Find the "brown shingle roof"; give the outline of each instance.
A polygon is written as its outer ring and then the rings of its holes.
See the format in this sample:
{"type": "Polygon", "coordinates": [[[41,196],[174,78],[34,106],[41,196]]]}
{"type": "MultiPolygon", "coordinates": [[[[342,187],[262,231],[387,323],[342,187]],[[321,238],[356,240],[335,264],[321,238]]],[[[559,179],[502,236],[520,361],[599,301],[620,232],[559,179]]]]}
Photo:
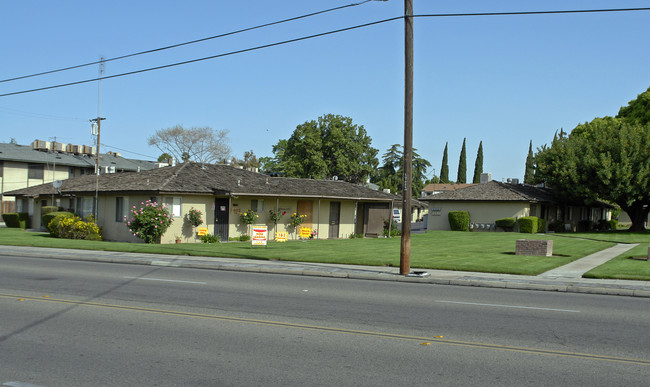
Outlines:
{"type": "MultiPolygon", "coordinates": [[[[128,172],[100,175],[98,189],[99,193],[132,193],[234,195],[281,196],[353,199],[388,201],[397,199],[395,195],[342,181],[301,179],[274,177],[225,165],[202,164],[190,162],[171,167],[165,167],[143,172],[128,172]]],[[[64,195],[94,194],[97,181],[96,175],[87,175],[81,177],[65,180],[59,190],[64,195]]],[[[54,187],[50,183],[5,193],[10,196],[35,196],[56,194],[54,187]]]]}
{"type": "MultiPolygon", "coordinates": [[[[422,198],[419,200],[432,202],[439,201],[517,201],[561,204],[580,206],[584,205],[583,201],[568,200],[565,198],[561,197],[552,190],[548,188],[521,184],[508,184],[495,181],[491,181],[484,184],[473,185],[468,187],[452,191],[448,191],[422,198]]],[[[594,201],[590,204],[593,206],[613,208],[613,206],[605,202],[599,201],[594,201]]]]}

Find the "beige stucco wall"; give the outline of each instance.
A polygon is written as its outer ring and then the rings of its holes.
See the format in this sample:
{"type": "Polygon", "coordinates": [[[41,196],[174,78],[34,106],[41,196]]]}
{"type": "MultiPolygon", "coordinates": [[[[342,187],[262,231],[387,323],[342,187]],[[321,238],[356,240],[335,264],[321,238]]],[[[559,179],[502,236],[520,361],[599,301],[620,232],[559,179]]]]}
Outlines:
{"type": "Polygon", "coordinates": [[[436,201],[430,203],[427,230],[450,230],[448,215],[450,211],[468,211],[470,215],[470,223],[484,223],[493,224],[496,219],[511,217],[517,218],[530,215],[529,204],[525,202],[448,202],[436,201]]]}
{"type": "MultiPolygon", "coordinates": [[[[298,200],[294,198],[248,197],[231,198],[229,236],[234,237],[249,233],[247,227],[240,223],[240,214],[250,209],[252,200],[264,201],[264,210],[257,212],[258,218],[255,225],[268,225],[269,239],[274,240],[276,232],[287,232],[290,240],[296,237],[295,230],[290,224],[292,214],[297,212],[298,200]],[[280,213],[287,212],[279,221],[276,230],[270,219],[269,213],[271,209],[280,213]]],[[[311,226],[311,230],[317,230],[317,239],[340,238],[347,238],[354,230],[356,200],[335,200],[341,203],[340,208],[339,231],[337,236],[329,235],[329,213],[331,200],[314,199],[306,201],[311,201],[313,206],[311,225],[305,223],[302,227],[311,226]]]]}

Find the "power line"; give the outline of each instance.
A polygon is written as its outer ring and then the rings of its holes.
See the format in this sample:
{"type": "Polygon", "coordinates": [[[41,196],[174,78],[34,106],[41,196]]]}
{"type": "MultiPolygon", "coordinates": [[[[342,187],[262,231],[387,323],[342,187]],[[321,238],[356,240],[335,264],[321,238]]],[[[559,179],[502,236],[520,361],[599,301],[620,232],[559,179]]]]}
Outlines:
{"type": "Polygon", "coordinates": [[[114,149],[124,152],[141,156],[146,157],[152,159],[156,158],[153,156],[143,154],[127,150],[112,146],[102,143],[101,145],[107,148],[114,149]]]}
{"type": "Polygon", "coordinates": [[[0,97],[4,97],[57,88],[70,86],[97,81],[104,79],[108,79],[126,76],[188,64],[248,52],[282,45],[338,33],[366,27],[400,19],[402,19],[402,16],[391,18],[340,29],[301,37],[283,41],[229,52],[201,58],[195,59],[154,67],[134,71],[96,78],[38,88],[9,93],[0,94],[0,97]]]}
{"type": "MultiPolygon", "coordinates": [[[[287,44],[348,31],[367,27],[397,20],[404,19],[403,15],[390,18],[330,31],[263,45],[195,59],[123,73],[97,78],[88,79],[84,80],[32,89],[15,92],[0,94],[1,97],[16,95],[82,84],[107,79],[115,78],[168,68],[234,55],[287,44]]],[[[496,12],[470,13],[442,14],[432,14],[414,15],[409,17],[465,17],[488,16],[505,16],[528,15],[561,14],[588,13],[620,12],[641,11],[650,11],[650,7],[644,8],[630,8],[608,9],[584,10],[539,11],[496,12]]]]}
{"type": "Polygon", "coordinates": [[[85,67],[108,62],[146,54],[153,53],[183,46],[202,42],[210,40],[229,36],[262,28],[280,24],[334,11],[364,4],[376,0],[366,0],[364,1],[345,5],[290,18],[255,26],[217,35],[180,43],[162,47],[134,53],[83,64],[27,75],[0,80],[1,83],[24,79],[85,67]]]}

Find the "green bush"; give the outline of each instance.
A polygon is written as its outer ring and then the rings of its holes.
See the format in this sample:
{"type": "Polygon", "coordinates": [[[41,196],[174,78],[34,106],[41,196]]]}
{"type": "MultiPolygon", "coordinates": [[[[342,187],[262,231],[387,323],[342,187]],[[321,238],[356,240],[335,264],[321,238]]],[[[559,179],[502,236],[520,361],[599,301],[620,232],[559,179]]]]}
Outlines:
{"type": "Polygon", "coordinates": [[[364,235],[362,234],[350,234],[349,237],[349,239],[363,239],[364,237],[364,235]]]}
{"type": "Polygon", "coordinates": [[[546,220],[544,219],[538,219],[537,229],[536,232],[539,233],[545,233],[546,231],[546,220]]]}
{"type": "Polygon", "coordinates": [[[609,229],[613,231],[616,231],[618,227],[618,220],[614,219],[612,219],[608,221],[609,225],[609,229]]]}
{"type": "Polygon", "coordinates": [[[507,217],[509,218],[503,218],[495,220],[495,224],[496,226],[501,228],[505,231],[512,231],[516,223],[516,219],[511,217],[507,217]]]}
{"type": "Polygon", "coordinates": [[[557,232],[563,232],[565,231],[564,226],[565,225],[564,221],[560,220],[555,220],[551,222],[550,222],[548,226],[548,228],[550,231],[557,232]]]}
{"type": "Polygon", "coordinates": [[[74,214],[70,212],[61,211],[58,211],[54,212],[50,212],[43,215],[42,215],[41,219],[42,223],[42,226],[48,229],[49,231],[49,225],[52,220],[58,216],[65,216],[72,217],[75,215],[74,214]]]}
{"type": "Polygon", "coordinates": [[[31,227],[29,215],[30,214],[23,212],[19,213],[7,213],[3,214],[3,220],[6,226],[10,228],[20,228],[25,229],[31,227]]]}
{"type": "Polygon", "coordinates": [[[448,215],[449,224],[452,231],[469,231],[470,216],[468,211],[450,211],[448,215]]]}
{"type": "Polygon", "coordinates": [[[528,233],[533,234],[537,232],[538,228],[538,218],[533,216],[529,216],[525,217],[522,217],[518,219],[519,227],[519,231],[522,233],[528,233]]]}
{"type": "Polygon", "coordinates": [[[140,208],[133,207],[130,211],[131,218],[125,223],[129,230],[133,235],[141,239],[146,243],[160,243],[161,237],[169,227],[173,220],[166,207],[161,203],[154,202],[149,200],[140,203],[140,208]]]}
{"type": "Polygon", "coordinates": [[[94,223],[84,221],[80,218],[69,213],[63,212],[51,220],[47,226],[51,236],[58,238],[90,240],[102,240],[102,230],[94,223]]]}
{"type": "Polygon", "coordinates": [[[220,241],[220,239],[219,235],[205,234],[207,235],[201,235],[200,237],[200,241],[201,239],[202,243],[216,243],[220,241]]]}
{"type": "Polygon", "coordinates": [[[244,241],[242,242],[249,241],[251,239],[250,235],[249,235],[244,234],[239,237],[239,241],[244,241]]]}

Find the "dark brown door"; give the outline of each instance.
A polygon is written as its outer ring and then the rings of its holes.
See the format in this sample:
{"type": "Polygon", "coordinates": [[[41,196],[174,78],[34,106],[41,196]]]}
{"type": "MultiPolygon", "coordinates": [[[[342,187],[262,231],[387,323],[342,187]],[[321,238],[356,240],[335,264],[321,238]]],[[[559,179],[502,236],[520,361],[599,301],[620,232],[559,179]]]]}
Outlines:
{"type": "Polygon", "coordinates": [[[340,209],[340,202],[330,202],[329,225],[329,238],[334,239],[339,238],[340,209]]]}
{"type": "Polygon", "coordinates": [[[228,241],[229,235],[229,200],[226,198],[215,198],[215,235],[219,236],[221,241],[228,241]]]}

